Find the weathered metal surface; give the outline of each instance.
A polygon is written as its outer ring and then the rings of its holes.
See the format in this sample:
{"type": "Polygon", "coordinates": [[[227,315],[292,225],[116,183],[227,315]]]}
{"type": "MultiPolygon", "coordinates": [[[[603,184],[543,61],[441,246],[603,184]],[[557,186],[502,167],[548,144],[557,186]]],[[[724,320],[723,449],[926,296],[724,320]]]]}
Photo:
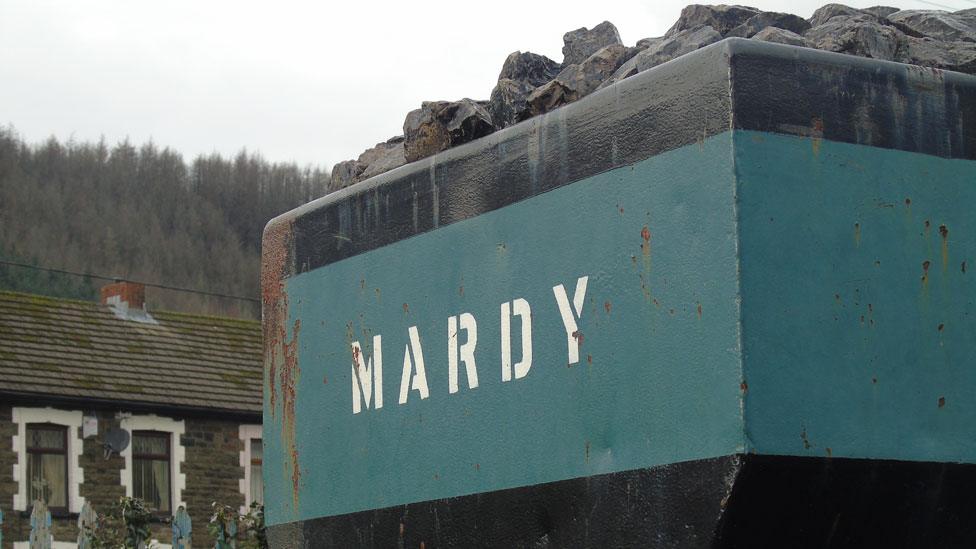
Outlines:
{"type": "Polygon", "coordinates": [[[842,548],[891,547],[917,548],[940,547],[962,548],[973,547],[976,539],[972,517],[976,515],[976,498],[971,497],[976,478],[973,464],[918,461],[751,455],[745,456],[722,520],[717,527],[713,547],[733,548],[774,547],[823,547],[842,548]]]}
{"type": "Polygon", "coordinates": [[[275,545],[376,546],[749,546],[778,528],[813,528],[810,538],[829,546],[866,538],[849,529],[871,517],[870,506],[848,505],[829,493],[881,497],[886,492],[868,481],[873,474],[912,480],[911,501],[948,502],[948,518],[919,523],[888,516],[899,528],[940,526],[942,539],[975,540],[976,530],[958,518],[973,508],[940,489],[929,470],[942,462],[960,462],[952,478],[976,479],[975,373],[966,370],[976,350],[966,269],[975,228],[965,206],[976,199],[976,78],[745,40],[727,40],[609,87],[567,107],[331,195],[269,223],[264,252],[267,519],[275,545]],[[808,476],[811,467],[795,469],[796,496],[817,512],[750,533],[763,508],[749,497],[776,493],[792,462],[812,458],[837,475],[808,476]],[[843,536],[834,538],[821,518],[844,511],[843,536]]]}
{"type": "Polygon", "coordinates": [[[976,337],[976,282],[963,266],[976,258],[976,162],[842,143],[750,132],[736,134],[741,279],[743,352],[748,393],[744,401],[748,447],[758,453],[976,463],[976,337]]]}
{"type": "MultiPolygon", "coordinates": [[[[697,145],[672,151],[428,233],[422,238],[404,240],[288,279],[289,326],[302,324],[296,359],[303,371],[297,384],[295,446],[301,468],[297,507],[276,506],[274,514],[311,518],[730,454],[742,450],[737,323],[729,134],[697,145]],[[694,211],[716,212],[713,222],[703,225],[694,211]],[[450,347],[455,347],[456,373],[452,384],[450,347]],[[359,381],[353,378],[352,362],[359,364],[359,381]],[[329,492],[343,497],[305,497],[329,492]]],[[[267,474],[271,487],[293,482],[276,468],[267,474]]]]}

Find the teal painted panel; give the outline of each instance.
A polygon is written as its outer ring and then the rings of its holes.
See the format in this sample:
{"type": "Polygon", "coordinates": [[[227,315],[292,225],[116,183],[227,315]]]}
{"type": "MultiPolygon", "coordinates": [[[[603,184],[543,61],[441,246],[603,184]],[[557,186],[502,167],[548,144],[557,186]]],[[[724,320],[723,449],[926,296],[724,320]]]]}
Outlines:
{"type": "Polygon", "coordinates": [[[976,162],[840,143],[751,132],[737,132],[735,139],[741,259],[743,358],[748,391],[746,399],[746,433],[753,450],[765,454],[976,462],[976,281],[970,267],[976,259],[976,162]]]}
{"type": "MultiPolygon", "coordinates": [[[[281,438],[281,416],[265,410],[267,519],[272,524],[734,453],[743,450],[731,137],[728,133],[536,196],[516,204],[293,277],[286,282],[291,327],[299,320],[295,436],[300,474],[296,499],[281,438]],[[522,298],[531,308],[532,363],[525,377],[503,381],[501,304],[515,305],[522,298]],[[464,313],[475,317],[478,388],[470,389],[463,364],[459,366],[459,390],[449,392],[449,317],[464,313]],[[364,357],[375,358],[374,336],[381,336],[383,408],[353,409],[352,342],[359,342],[364,357]],[[415,326],[425,365],[427,397],[409,389],[406,404],[398,404],[406,354],[412,363],[410,328],[415,326]],[[588,279],[577,328],[582,333],[578,363],[570,364],[571,350],[553,286],[564,285],[567,311],[576,319],[575,293],[580,276],[588,279]]],[[[512,363],[523,359],[521,317],[510,318],[512,363]]],[[[464,345],[470,332],[461,331],[457,344],[464,345]]]]}

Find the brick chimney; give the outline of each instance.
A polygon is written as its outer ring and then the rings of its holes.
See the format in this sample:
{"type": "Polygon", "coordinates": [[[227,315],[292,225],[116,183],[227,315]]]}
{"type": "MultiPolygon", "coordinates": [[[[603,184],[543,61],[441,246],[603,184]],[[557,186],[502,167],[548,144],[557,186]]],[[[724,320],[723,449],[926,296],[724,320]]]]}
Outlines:
{"type": "Polygon", "coordinates": [[[145,301],[145,285],[127,281],[118,281],[104,286],[100,290],[101,303],[109,306],[117,317],[127,320],[148,323],[156,322],[146,310],[145,301]]]}
{"type": "Polygon", "coordinates": [[[101,303],[117,307],[136,309],[145,309],[145,286],[141,284],[125,281],[119,281],[103,286],[100,291],[101,303]]]}

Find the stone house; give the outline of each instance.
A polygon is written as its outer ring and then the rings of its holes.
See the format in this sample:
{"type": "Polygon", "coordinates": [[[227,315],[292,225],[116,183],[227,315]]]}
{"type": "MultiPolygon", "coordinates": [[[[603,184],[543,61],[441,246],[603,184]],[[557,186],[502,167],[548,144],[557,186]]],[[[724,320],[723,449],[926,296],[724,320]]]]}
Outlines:
{"type": "Polygon", "coordinates": [[[101,513],[124,495],[143,498],[160,518],[152,532],[163,548],[172,540],[167,520],[182,505],[192,518],[194,547],[213,547],[206,529],[213,501],[245,509],[247,502],[263,499],[261,478],[262,360],[260,323],[251,321],[145,310],[144,286],[123,282],[103,287],[101,304],[0,291],[0,509],[4,514],[2,549],[25,547],[29,536],[29,511],[34,500],[44,498],[52,512],[55,547],[76,547],[78,514],[86,500],[101,513]]]}

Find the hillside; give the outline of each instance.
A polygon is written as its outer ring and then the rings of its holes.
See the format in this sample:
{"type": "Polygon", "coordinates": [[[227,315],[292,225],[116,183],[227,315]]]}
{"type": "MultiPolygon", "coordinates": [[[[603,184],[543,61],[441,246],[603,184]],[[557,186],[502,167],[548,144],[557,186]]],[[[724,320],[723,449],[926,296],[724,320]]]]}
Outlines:
{"type": "MultiPolygon", "coordinates": [[[[246,297],[254,301],[228,299],[155,288],[146,290],[150,308],[257,318],[260,313],[258,305],[261,231],[269,218],[324,194],[329,173],[318,168],[268,162],[258,154],[241,151],[232,159],[213,154],[186,161],[178,152],[149,143],[136,146],[126,141],[110,146],[105,142],[61,142],[53,138],[38,144],[28,144],[11,128],[0,128],[0,260],[246,297]]],[[[98,288],[107,281],[0,264],[0,289],[95,300],[98,288]]]]}

